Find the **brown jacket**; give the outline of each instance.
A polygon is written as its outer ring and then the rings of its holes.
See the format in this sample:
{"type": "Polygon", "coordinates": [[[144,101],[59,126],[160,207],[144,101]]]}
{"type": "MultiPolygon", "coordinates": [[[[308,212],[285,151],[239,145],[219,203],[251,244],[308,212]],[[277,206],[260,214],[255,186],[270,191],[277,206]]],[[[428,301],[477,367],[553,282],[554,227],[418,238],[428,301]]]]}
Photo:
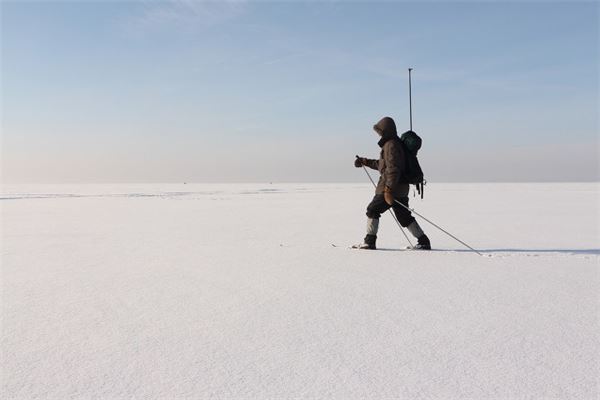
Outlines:
{"type": "Polygon", "coordinates": [[[376,189],[376,194],[383,194],[384,190],[386,186],[390,188],[394,197],[398,198],[403,197],[407,197],[409,192],[409,183],[400,183],[405,167],[405,159],[404,150],[396,131],[395,123],[390,117],[384,117],[373,128],[382,136],[378,143],[381,148],[380,156],[379,160],[371,159],[367,159],[367,166],[380,172],[380,177],[376,189]]]}

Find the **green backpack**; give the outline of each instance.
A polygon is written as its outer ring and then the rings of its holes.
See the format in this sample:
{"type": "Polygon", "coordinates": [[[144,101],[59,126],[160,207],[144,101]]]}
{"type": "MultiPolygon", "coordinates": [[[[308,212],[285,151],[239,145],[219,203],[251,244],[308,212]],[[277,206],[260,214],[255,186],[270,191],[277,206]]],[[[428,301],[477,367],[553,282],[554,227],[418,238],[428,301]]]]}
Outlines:
{"type": "Polygon", "coordinates": [[[410,130],[403,133],[400,137],[400,141],[402,144],[405,151],[406,166],[404,174],[402,178],[405,183],[414,184],[419,194],[423,199],[425,182],[424,175],[417,158],[417,154],[421,147],[422,143],[422,140],[414,131],[410,130]]]}

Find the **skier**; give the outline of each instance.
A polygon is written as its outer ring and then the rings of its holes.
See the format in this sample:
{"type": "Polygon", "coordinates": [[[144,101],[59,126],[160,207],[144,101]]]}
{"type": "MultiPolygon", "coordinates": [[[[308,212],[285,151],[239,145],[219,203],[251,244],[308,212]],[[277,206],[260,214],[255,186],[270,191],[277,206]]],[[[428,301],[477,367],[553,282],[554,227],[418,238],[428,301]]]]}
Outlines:
{"type": "Polygon", "coordinates": [[[372,127],[381,138],[377,144],[381,147],[380,160],[369,159],[361,157],[356,158],[354,164],[357,168],[364,166],[380,171],[380,176],[373,199],[367,207],[367,233],[362,244],[358,245],[358,249],[376,249],[376,242],[380,216],[391,207],[401,225],[406,228],[418,241],[413,249],[428,250],[432,249],[428,238],[425,234],[409,210],[394,202],[395,199],[408,207],[409,184],[402,181],[403,173],[405,169],[405,158],[403,145],[398,136],[394,120],[389,117],[384,117],[372,127]]]}

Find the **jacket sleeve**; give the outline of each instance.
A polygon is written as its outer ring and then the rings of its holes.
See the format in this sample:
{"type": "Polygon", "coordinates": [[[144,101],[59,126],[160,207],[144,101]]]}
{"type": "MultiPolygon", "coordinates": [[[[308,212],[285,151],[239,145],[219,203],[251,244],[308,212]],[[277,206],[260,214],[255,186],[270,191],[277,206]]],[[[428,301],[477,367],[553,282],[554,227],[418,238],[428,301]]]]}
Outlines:
{"type": "Polygon", "coordinates": [[[403,150],[400,143],[395,140],[391,140],[384,145],[383,152],[386,167],[385,174],[385,185],[393,190],[399,181],[404,171],[405,159],[403,150]]]}
{"type": "Polygon", "coordinates": [[[377,170],[378,170],[378,165],[379,161],[374,159],[366,159],[366,166],[372,169],[377,170]]]}

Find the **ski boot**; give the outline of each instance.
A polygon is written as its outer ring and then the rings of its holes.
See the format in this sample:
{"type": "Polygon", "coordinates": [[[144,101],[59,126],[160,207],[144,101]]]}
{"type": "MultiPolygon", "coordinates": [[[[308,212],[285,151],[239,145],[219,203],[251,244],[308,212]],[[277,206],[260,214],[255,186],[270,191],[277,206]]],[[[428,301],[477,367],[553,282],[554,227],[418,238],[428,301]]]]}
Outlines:
{"type": "Polygon", "coordinates": [[[424,234],[418,238],[418,242],[414,247],[413,245],[413,249],[418,250],[431,250],[431,246],[430,241],[427,236],[424,234]]]}
{"type": "Polygon", "coordinates": [[[364,239],[363,243],[353,246],[353,248],[367,250],[376,250],[376,240],[377,236],[369,234],[367,234],[364,239]]]}

